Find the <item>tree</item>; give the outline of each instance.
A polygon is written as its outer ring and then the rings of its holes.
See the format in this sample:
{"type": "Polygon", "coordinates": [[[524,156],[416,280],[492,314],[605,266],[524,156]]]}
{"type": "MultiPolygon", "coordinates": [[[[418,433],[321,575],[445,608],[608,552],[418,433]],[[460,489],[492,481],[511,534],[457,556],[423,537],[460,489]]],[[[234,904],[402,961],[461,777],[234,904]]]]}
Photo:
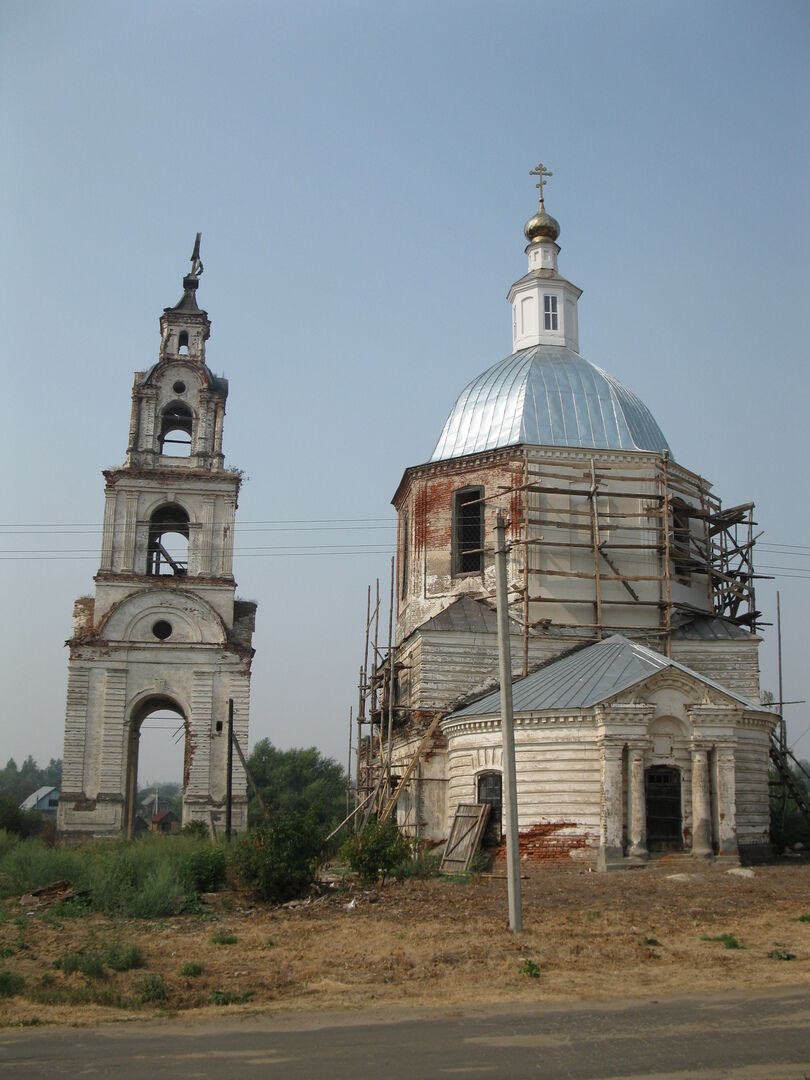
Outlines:
{"type": "Polygon", "coordinates": [[[14,759],[10,758],[4,768],[0,769],[0,793],[7,795],[19,804],[32,793],[41,787],[48,786],[59,788],[61,785],[62,759],[51,759],[45,769],[40,769],[30,754],[19,768],[14,759]]]}
{"type": "MultiPolygon", "coordinates": [[[[345,812],[346,778],[344,768],[332,759],[324,757],[315,747],[294,749],[283,751],[274,747],[267,738],[256,743],[248,759],[248,765],[268,811],[286,811],[304,814],[312,810],[319,825],[328,827],[342,820],[345,812]]],[[[250,824],[258,824],[264,819],[253,791],[249,788],[248,810],[250,824]]]]}

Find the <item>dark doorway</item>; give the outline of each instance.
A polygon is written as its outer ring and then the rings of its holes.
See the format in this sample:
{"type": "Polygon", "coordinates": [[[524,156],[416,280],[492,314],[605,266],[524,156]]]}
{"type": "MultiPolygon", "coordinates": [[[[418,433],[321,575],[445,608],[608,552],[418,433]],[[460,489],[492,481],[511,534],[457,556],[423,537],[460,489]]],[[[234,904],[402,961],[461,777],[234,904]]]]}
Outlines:
{"type": "Polygon", "coordinates": [[[649,851],[679,851],[683,849],[681,802],[681,775],[678,769],[666,766],[654,766],[646,771],[646,815],[647,847],[649,851]]]}
{"type": "Polygon", "coordinates": [[[480,804],[489,803],[490,809],[486,827],[482,842],[486,846],[490,846],[500,844],[502,837],[502,774],[495,772],[488,772],[479,775],[477,779],[477,802],[480,804]]]}

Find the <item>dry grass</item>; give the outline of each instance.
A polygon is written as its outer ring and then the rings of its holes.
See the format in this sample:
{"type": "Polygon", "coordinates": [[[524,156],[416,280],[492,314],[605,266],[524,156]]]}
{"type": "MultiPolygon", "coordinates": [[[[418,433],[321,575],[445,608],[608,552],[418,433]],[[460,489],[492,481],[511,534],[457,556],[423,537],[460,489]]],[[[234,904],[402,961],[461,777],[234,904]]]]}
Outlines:
{"type": "Polygon", "coordinates": [[[394,1003],[421,1006],[515,1001],[616,998],[810,984],[810,922],[800,920],[810,909],[810,863],[758,868],[753,880],[734,876],[715,866],[686,867],[687,879],[673,878],[663,863],[640,871],[598,875],[580,866],[529,867],[523,880],[525,933],[516,939],[507,928],[505,880],[482,877],[467,884],[436,879],[389,884],[379,891],[342,886],[304,907],[267,909],[241,895],[225,894],[205,917],[187,915],[160,920],[115,920],[99,915],[55,921],[38,914],[22,914],[16,901],[6,901],[0,935],[1,966],[26,980],[23,993],[2,1000],[5,1023],[91,1023],[133,1015],[133,1009],[159,1015],[179,1010],[222,1015],[224,1011],[325,1010],[394,1003]],[[112,941],[137,943],[145,955],[146,971],[109,972],[104,979],[90,979],[78,972],[66,974],[53,963],[76,949],[101,949],[112,941]],[[144,973],[163,976],[166,1000],[158,1006],[141,1001],[144,973]],[[733,934],[743,948],[730,950],[710,939],[733,934]],[[224,947],[211,944],[214,933],[236,935],[237,943],[224,947]],[[796,955],[790,962],[777,962],[769,955],[777,948],[796,955]],[[204,965],[198,976],[182,975],[182,968],[195,962],[204,965]],[[526,976],[536,966],[540,977],[526,976]]]}

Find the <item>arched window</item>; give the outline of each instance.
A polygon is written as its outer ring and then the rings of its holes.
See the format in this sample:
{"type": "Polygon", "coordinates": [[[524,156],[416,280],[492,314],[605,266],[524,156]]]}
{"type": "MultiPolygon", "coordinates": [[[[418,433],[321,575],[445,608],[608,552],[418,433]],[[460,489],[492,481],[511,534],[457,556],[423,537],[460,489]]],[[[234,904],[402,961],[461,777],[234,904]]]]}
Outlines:
{"type": "Polygon", "coordinates": [[[476,779],[477,793],[477,803],[482,804],[489,804],[490,809],[484,839],[486,845],[500,844],[502,836],[502,805],[503,801],[502,786],[502,773],[493,771],[479,773],[476,779]]]}
{"type": "Polygon", "coordinates": [[[147,574],[155,576],[186,576],[188,566],[189,516],[183,508],[175,504],[163,506],[155,511],[150,519],[147,558],[147,574]]]}
{"type": "Polygon", "coordinates": [[[178,352],[181,354],[188,354],[189,337],[187,331],[182,331],[179,333],[178,344],[178,352]]]}
{"type": "Polygon", "coordinates": [[[181,403],[175,403],[168,406],[162,415],[160,437],[160,453],[167,456],[185,457],[190,455],[193,415],[189,407],[181,403]]]}

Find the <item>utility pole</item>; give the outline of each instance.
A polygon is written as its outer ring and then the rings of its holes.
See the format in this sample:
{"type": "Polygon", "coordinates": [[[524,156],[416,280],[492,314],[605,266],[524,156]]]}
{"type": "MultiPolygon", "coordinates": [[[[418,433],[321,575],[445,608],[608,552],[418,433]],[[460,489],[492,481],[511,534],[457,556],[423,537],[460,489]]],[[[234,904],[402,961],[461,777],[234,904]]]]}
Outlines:
{"type": "Polygon", "coordinates": [[[521,889],[514,733],[512,690],[512,682],[507,583],[505,525],[501,510],[496,513],[495,536],[496,599],[497,611],[501,713],[504,793],[507,812],[507,873],[509,924],[513,933],[518,934],[522,932],[522,902],[521,889]]]}
{"type": "Polygon", "coordinates": [[[234,704],[231,697],[228,702],[228,727],[226,789],[226,819],[225,824],[226,842],[231,843],[232,815],[232,776],[233,754],[233,726],[234,704]]]}
{"type": "Polygon", "coordinates": [[[776,593],[777,611],[777,645],[778,667],[778,707],[780,716],[779,725],[779,740],[780,750],[784,756],[787,750],[786,731],[786,726],[783,711],[783,705],[782,658],[781,627],[780,596],[779,589],[776,593]]]}

